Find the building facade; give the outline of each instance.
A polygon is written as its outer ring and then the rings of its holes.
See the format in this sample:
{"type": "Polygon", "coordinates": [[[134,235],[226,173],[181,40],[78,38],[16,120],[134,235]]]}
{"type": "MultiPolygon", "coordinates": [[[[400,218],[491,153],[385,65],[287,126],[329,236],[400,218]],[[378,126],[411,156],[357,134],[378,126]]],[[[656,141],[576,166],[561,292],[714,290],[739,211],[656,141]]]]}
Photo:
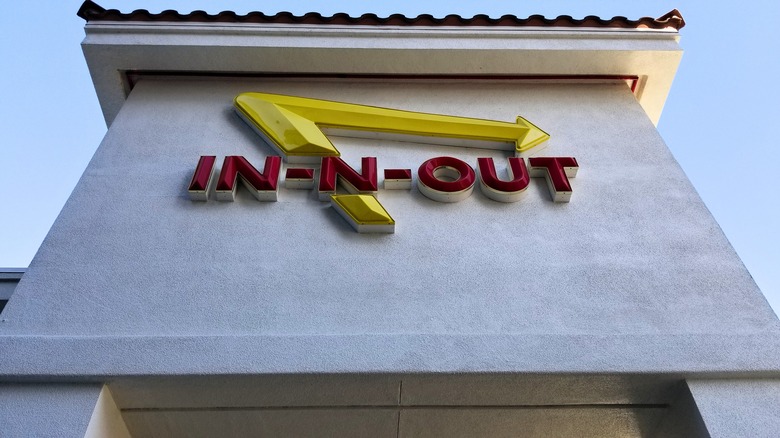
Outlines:
{"type": "Polygon", "coordinates": [[[776,436],[780,430],[780,329],[777,318],[655,129],[682,54],[678,41],[683,19],[676,10],[659,19],[461,18],[291,15],[119,12],[86,1],[78,12],[87,21],[84,51],[109,130],[105,138],[2,313],[0,324],[2,436],[184,436],[508,436],[645,437],[776,436]]]}

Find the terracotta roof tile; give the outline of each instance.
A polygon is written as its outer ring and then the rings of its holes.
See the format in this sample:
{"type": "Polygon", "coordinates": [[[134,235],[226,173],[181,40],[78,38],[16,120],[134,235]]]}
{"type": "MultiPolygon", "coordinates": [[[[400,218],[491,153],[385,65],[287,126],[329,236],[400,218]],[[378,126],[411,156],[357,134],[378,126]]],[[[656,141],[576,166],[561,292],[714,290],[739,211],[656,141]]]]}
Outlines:
{"type": "Polygon", "coordinates": [[[526,18],[520,18],[513,15],[505,15],[499,18],[494,18],[481,14],[468,18],[457,15],[448,15],[442,18],[436,18],[428,14],[423,14],[416,17],[407,17],[401,14],[393,14],[387,17],[380,17],[374,14],[364,14],[356,18],[344,13],[338,13],[331,16],[324,16],[315,12],[298,15],[283,11],[273,15],[267,15],[260,12],[251,12],[243,16],[227,10],[213,15],[203,11],[195,11],[183,14],[173,10],[167,10],[154,14],[144,9],[123,13],[115,9],[105,9],[90,0],[86,0],[79,9],[77,15],[89,22],[98,21],[182,22],[228,23],[295,24],[350,25],[387,26],[490,26],[513,27],[585,27],[634,29],[639,28],[662,29],[670,28],[679,30],[686,24],[679,11],[675,9],[659,18],[645,17],[633,20],[620,16],[604,19],[592,15],[579,20],[565,14],[551,19],[540,15],[532,15],[526,18]]]}

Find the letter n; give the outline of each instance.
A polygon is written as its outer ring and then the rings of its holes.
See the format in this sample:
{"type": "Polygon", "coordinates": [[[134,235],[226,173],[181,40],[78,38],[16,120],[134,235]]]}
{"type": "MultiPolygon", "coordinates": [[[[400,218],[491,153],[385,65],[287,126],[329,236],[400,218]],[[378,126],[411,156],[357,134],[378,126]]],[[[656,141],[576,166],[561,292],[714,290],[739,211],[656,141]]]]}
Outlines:
{"type": "Polygon", "coordinates": [[[260,201],[277,201],[278,183],[282,159],[278,156],[270,156],[266,158],[264,169],[262,173],[257,170],[242,156],[226,156],[217,182],[216,193],[217,200],[224,201],[234,201],[239,178],[247,189],[260,201]]]}
{"type": "Polygon", "coordinates": [[[378,189],[377,176],[377,161],[375,157],[363,157],[361,173],[358,173],[339,157],[323,157],[321,163],[320,175],[318,191],[320,200],[329,200],[331,195],[335,194],[337,183],[340,183],[349,193],[372,194],[376,193],[378,189]]]}

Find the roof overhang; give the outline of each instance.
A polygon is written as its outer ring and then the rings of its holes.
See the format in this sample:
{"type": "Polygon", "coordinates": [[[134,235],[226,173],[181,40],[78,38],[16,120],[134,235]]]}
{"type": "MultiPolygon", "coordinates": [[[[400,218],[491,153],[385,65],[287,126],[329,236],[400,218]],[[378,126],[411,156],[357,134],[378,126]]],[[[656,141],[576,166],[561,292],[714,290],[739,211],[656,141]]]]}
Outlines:
{"type": "Polygon", "coordinates": [[[658,122],[682,55],[678,32],[675,28],[657,29],[525,27],[388,26],[292,24],[96,21],[87,23],[83,50],[107,124],[112,123],[132,88],[130,77],[145,74],[224,76],[300,75],[396,77],[406,78],[449,77],[456,79],[521,79],[568,81],[603,79],[633,79],[633,92],[653,123],[658,122]]]}

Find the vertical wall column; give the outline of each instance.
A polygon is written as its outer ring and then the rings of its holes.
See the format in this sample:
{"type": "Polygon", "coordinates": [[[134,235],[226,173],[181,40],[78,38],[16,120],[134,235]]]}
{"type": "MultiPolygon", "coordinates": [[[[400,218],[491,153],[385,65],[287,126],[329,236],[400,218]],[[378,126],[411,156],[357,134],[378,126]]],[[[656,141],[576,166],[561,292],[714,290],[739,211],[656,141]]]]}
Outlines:
{"type": "Polygon", "coordinates": [[[767,438],[780,436],[780,379],[721,379],[717,380],[688,380],[687,385],[710,437],[736,437],[767,438]]]}
{"type": "Polygon", "coordinates": [[[102,384],[12,384],[0,384],[0,432],[0,436],[17,437],[29,436],[64,437],[84,437],[101,393],[102,384]]]}
{"type": "Polygon", "coordinates": [[[671,404],[669,413],[656,430],[655,438],[704,438],[737,437],[767,438],[780,436],[780,418],[777,414],[780,409],[780,379],[708,379],[704,380],[687,380],[677,400],[671,404]]]}
{"type": "Polygon", "coordinates": [[[131,437],[120,411],[117,406],[107,386],[103,386],[94,409],[85,434],[85,438],[100,438],[104,437],[121,438],[131,438],[131,437]]]}

